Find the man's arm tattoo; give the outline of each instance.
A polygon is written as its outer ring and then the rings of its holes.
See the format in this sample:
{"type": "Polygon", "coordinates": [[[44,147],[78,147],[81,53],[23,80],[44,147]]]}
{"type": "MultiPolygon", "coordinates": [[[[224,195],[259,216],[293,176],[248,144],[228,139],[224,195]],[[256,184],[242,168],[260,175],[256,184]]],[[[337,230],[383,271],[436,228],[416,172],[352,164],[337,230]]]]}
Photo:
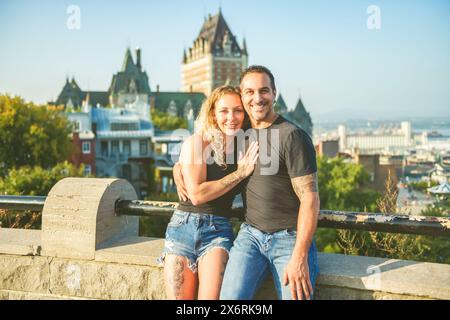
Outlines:
{"type": "Polygon", "coordinates": [[[318,192],[318,184],[317,173],[313,173],[313,174],[298,177],[291,179],[291,182],[293,186],[294,191],[300,199],[302,198],[304,194],[311,192],[318,192]]]}

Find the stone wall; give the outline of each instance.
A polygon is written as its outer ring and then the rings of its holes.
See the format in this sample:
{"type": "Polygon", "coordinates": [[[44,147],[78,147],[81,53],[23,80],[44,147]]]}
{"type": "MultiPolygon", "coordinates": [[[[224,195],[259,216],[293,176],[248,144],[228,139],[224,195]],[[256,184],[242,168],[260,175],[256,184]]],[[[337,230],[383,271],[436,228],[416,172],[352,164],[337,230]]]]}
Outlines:
{"type": "MultiPolygon", "coordinates": [[[[162,249],[164,240],[140,237],[130,237],[113,244],[109,247],[97,250],[94,260],[52,257],[36,255],[27,255],[25,250],[16,245],[19,254],[0,253],[0,299],[161,299],[165,299],[162,267],[155,262],[162,249]]],[[[321,271],[317,281],[316,299],[450,299],[450,265],[343,255],[319,253],[319,263],[321,271]]],[[[269,278],[258,292],[257,299],[276,299],[274,287],[269,278]]],[[[27,239],[27,231],[22,230],[23,238],[27,239]]],[[[5,246],[0,246],[0,252],[4,251],[5,246]]],[[[6,229],[0,229],[1,234],[6,229]]]]}
{"type": "MultiPolygon", "coordinates": [[[[135,217],[120,217],[114,215],[114,202],[118,199],[133,199],[135,195],[131,186],[123,180],[113,179],[68,179],[61,180],[50,192],[43,211],[43,230],[0,229],[0,299],[165,299],[162,267],[155,262],[164,247],[164,239],[137,237],[137,226],[135,217]]],[[[319,253],[320,272],[315,292],[315,299],[450,299],[450,265],[346,255],[319,253]]],[[[257,294],[257,299],[277,299],[272,281],[269,277],[257,294]]]]}

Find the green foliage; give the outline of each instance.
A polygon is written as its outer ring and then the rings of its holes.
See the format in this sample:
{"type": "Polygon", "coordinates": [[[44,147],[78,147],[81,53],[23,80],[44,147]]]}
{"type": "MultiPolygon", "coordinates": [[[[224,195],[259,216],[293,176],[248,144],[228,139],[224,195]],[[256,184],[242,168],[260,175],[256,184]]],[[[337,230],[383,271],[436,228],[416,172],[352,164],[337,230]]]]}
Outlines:
{"type": "Polygon", "coordinates": [[[400,234],[376,232],[357,231],[347,230],[338,230],[339,235],[337,242],[345,254],[382,257],[386,258],[419,261],[441,263],[445,263],[450,264],[450,242],[448,238],[417,235],[400,234]]]}
{"type": "Polygon", "coordinates": [[[164,130],[172,130],[181,129],[179,128],[187,129],[188,127],[188,123],[186,119],[179,117],[172,116],[168,114],[155,109],[153,110],[152,111],[152,121],[154,125],[157,129],[164,130]]]}
{"type": "MultiPolygon", "coordinates": [[[[350,211],[360,212],[377,210],[376,199],[380,196],[377,192],[370,190],[364,188],[364,184],[369,181],[369,176],[361,165],[350,163],[346,163],[342,158],[337,158],[317,157],[318,170],[319,192],[320,196],[321,208],[327,210],[350,211]]],[[[338,230],[329,228],[318,228],[316,232],[316,242],[319,250],[324,252],[333,253],[342,253],[343,249],[338,244],[339,235],[338,230]]]]}
{"type": "Polygon", "coordinates": [[[165,238],[165,232],[168,224],[170,220],[170,217],[139,217],[139,236],[151,237],[160,238],[165,238]]]}
{"type": "Polygon", "coordinates": [[[426,182],[428,181],[419,181],[417,182],[409,182],[408,185],[411,189],[422,192],[427,192],[427,189],[434,186],[438,185],[438,183],[434,181],[426,182]]]}
{"type": "Polygon", "coordinates": [[[318,250],[322,252],[331,253],[341,253],[343,252],[342,248],[338,245],[337,240],[339,235],[338,234],[338,230],[331,228],[317,228],[315,235],[316,243],[318,250]]]}
{"type": "Polygon", "coordinates": [[[32,196],[36,195],[41,196],[46,196],[52,187],[60,180],[66,177],[82,177],[84,168],[83,167],[77,168],[66,161],[58,164],[50,170],[47,170],[37,166],[33,167],[25,166],[18,169],[13,169],[9,171],[7,176],[3,178],[0,178],[0,194],[17,195],[25,195],[32,196]]]}
{"type": "Polygon", "coordinates": [[[13,212],[5,210],[0,210],[0,228],[8,228],[31,229],[37,229],[37,230],[41,229],[42,217],[41,212],[33,212],[29,211],[19,212],[13,212]]]}
{"type": "MultiPolygon", "coordinates": [[[[40,167],[24,167],[17,169],[13,169],[9,171],[7,176],[0,179],[0,194],[17,195],[46,196],[52,187],[60,180],[66,177],[82,177],[84,168],[82,167],[78,169],[68,162],[64,162],[58,164],[50,170],[46,170],[40,167]]],[[[41,225],[41,212],[19,212],[0,210],[0,226],[6,228],[39,229],[41,225]]]]}
{"type": "Polygon", "coordinates": [[[447,202],[438,203],[429,205],[427,205],[425,209],[422,210],[420,215],[422,216],[443,217],[450,217],[450,206],[447,200],[447,202]]]}
{"type": "Polygon", "coordinates": [[[63,115],[59,109],[52,107],[34,105],[33,103],[28,103],[19,97],[12,98],[7,95],[0,95],[0,176],[6,176],[9,170],[15,168],[19,168],[23,166],[40,166],[44,168],[49,168],[66,159],[72,150],[72,146],[69,136],[71,132],[71,127],[69,121],[63,115]]]}
{"type": "Polygon", "coordinates": [[[342,158],[337,158],[317,157],[319,189],[320,199],[322,209],[332,210],[353,211],[377,211],[376,199],[379,197],[379,193],[365,188],[364,184],[369,181],[369,176],[361,165],[350,163],[345,163],[342,158]]]}
{"type": "MultiPolygon", "coordinates": [[[[339,230],[337,242],[345,254],[368,256],[373,256],[397,259],[424,261],[442,263],[450,263],[450,242],[444,238],[416,235],[390,233],[357,231],[347,230],[339,230]]],[[[389,175],[386,184],[386,190],[384,195],[377,200],[378,211],[385,214],[393,213],[397,211],[396,203],[398,191],[389,175]]],[[[436,211],[432,211],[428,209],[428,213],[436,214],[436,211]]]]}

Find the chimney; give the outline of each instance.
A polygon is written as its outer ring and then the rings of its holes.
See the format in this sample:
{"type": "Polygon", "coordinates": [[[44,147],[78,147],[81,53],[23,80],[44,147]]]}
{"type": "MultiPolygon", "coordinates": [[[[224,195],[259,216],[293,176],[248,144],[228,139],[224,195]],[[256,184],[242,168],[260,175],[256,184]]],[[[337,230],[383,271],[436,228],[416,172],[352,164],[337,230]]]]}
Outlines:
{"type": "Polygon", "coordinates": [[[156,86],[156,92],[159,93],[159,92],[160,87],[158,83],[156,86]]]}
{"type": "Polygon", "coordinates": [[[136,58],[137,56],[136,61],[137,61],[136,64],[140,71],[141,67],[141,50],[138,46],[136,49],[136,58]]]}

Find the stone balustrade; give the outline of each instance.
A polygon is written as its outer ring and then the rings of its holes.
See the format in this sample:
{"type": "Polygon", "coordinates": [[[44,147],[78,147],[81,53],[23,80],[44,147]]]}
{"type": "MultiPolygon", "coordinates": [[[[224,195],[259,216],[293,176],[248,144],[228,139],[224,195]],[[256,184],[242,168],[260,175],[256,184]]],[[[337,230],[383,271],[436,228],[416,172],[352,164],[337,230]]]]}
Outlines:
{"type": "MultiPolygon", "coordinates": [[[[114,206],[116,199],[137,199],[133,187],[125,180],[109,179],[66,178],[57,183],[47,197],[42,214],[42,230],[0,229],[0,299],[165,299],[162,267],[155,261],[163,249],[164,239],[138,237],[138,217],[115,216],[114,206]]],[[[315,299],[450,299],[450,265],[347,255],[319,253],[320,272],[315,293],[315,299]]],[[[269,277],[257,294],[257,299],[277,299],[273,284],[269,277]]]]}

